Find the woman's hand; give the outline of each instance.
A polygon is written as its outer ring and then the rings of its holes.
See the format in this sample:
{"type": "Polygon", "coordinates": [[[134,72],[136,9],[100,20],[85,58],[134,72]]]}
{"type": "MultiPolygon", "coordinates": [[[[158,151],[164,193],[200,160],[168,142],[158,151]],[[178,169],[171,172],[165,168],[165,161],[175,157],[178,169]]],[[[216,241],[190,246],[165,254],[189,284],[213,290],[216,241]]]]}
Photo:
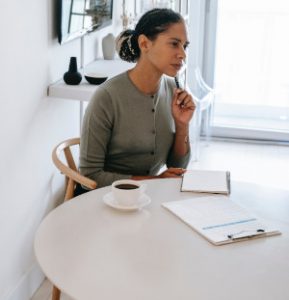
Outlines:
{"type": "Polygon", "coordinates": [[[131,179],[136,180],[156,179],[161,178],[178,178],[183,175],[186,171],[186,169],[178,168],[169,168],[160,174],[156,176],[132,176],[131,179]]]}
{"type": "Polygon", "coordinates": [[[172,113],[176,126],[187,126],[189,123],[192,117],[196,107],[192,97],[187,91],[177,88],[174,91],[172,103],[172,113]]]}
{"type": "Polygon", "coordinates": [[[169,168],[163,172],[159,175],[158,174],[157,178],[176,178],[182,176],[186,171],[185,169],[179,168],[169,168]]]}

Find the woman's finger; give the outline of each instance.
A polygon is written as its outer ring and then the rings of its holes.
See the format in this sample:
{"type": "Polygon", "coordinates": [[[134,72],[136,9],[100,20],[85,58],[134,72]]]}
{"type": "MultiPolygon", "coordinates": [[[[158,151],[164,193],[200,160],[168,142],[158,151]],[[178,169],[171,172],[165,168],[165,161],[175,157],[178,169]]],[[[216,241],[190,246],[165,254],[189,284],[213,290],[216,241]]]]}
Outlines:
{"type": "Polygon", "coordinates": [[[187,97],[189,96],[187,92],[183,91],[182,92],[178,94],[177,100],[177,104],[180,105],[184,102],[187,97]]]}
{"type": "Polygon", "coordinates": [[[164,172],[159,175],[160,178],[176,178],[180,176],[187,171],[185,170],[187,169],[177,168],[168,168],[168,169],[164,171],[164,172]]]}
{"type": "Polygon", "coordinates": [[[181,174],[169,173],[170,172],[166,173],[165,178],[177,178],[181,176],[181,174]]]}
{"type": "Polygon", "coordinates": [[[173,105],[177,105],[178,104],[178,100],[180,95],[183,91],[181,89],[175,88],[174,91],[173,95],[173,99],[172,103],[173,105]]]}
{"type": "Polygon", "coordinates": [[[167,171],[170,173],[177,175],[181,175],[186,172],[186,170],[181,168],[169,168],[167,171]]]}
{"type": "Polygon", "coordinates": [[[180,104],[179,103],[180,108],[188,108],[193,110],[195,107],[195,103],[194,103],[192,98],[190,94],[187,94],[183,99],[180,104]]]}

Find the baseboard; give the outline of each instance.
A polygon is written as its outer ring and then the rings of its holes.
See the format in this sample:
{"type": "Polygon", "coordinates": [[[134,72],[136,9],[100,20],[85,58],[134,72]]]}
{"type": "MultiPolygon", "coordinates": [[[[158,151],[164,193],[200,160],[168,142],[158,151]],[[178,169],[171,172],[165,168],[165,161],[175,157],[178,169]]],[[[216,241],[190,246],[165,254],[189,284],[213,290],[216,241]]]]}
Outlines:
{"type": "Polygon", "coordinates": [[[16,286],[3,300],[30,300],[33,295],[45,278],[44,274],[43,273],[37,263],[35,262],[32,266],[22,277],[19,281],[16,286]]]}

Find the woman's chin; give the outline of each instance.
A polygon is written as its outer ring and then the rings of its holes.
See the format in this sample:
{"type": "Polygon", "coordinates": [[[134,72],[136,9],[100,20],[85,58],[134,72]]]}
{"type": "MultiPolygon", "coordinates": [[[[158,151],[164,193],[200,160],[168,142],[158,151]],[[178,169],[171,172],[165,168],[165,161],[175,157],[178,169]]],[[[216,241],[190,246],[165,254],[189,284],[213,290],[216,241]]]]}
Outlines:
{"type": "Polygon", "coordinates": [[[170,77],[176,77],[178,73],[177,71],[167,71],[169,72],[164,72],[164,74],[170,77]]]}

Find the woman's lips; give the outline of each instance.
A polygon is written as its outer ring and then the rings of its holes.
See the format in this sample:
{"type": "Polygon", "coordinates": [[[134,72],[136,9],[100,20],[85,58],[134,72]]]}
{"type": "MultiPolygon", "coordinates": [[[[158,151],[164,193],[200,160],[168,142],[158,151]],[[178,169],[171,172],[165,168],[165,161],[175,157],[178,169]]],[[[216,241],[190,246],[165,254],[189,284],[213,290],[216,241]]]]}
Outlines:
{"type": "Polygon", "coordinates": [[[173,67],[178,71],[182,68],[182,64],[172,64],[173,67]]]}

